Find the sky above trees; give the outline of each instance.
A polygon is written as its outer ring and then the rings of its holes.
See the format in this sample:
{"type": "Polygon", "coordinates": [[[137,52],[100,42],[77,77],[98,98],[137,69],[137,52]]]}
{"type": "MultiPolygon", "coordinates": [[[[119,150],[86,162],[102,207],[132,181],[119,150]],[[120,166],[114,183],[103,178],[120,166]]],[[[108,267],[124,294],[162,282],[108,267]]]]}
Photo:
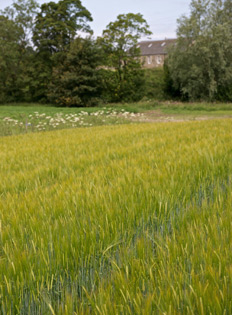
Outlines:
{"type": "MultiPolygon", "coordinates": [[[[91,12],[94,21],[90,24],[94,32],[95,37],[101,35],[103,30],[110,22],[115,20],[118,14],[126,13],[130,12],[135,13],[141,13],[147,21],[153,34],[149,37],[152,39],[175,38],[177,33],[175,33],[177,25],[176,21],[183,13],[188,15],[189,11],[190,0],[107,0],[82,0],[82,4],[91,12]]],[[[13,0],[0,0],[0,10],[12,4],[13,0]]],[[[40,4],[50,1],[38,0],[40,4]]]]}

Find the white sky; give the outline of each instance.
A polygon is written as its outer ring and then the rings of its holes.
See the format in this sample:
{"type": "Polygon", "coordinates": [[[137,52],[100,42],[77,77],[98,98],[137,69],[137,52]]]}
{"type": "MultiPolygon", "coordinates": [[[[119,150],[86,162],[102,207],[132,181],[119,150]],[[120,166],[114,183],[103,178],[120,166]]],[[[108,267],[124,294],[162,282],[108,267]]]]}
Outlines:
{"type": "MultiPolygon", "coordinates": [[[[94,21],[90,24],[94,32],[94,36],[99,36],[108,23],[115,21],[118,14],[130,13],[141,13],[148,23],[152,32],[151,39],[176,38],[176,28],[177,26],[176,21],[181,15],[189,13],[189,8],[191,0],[107,0],[82,0],[82,4],[91,12],[94,21]]],[[[0,0],[0,10],[12,4],[13,0],[0,0]]],[[[41,4],[50,1],[42,0],[36,0],[41,4]]]]}

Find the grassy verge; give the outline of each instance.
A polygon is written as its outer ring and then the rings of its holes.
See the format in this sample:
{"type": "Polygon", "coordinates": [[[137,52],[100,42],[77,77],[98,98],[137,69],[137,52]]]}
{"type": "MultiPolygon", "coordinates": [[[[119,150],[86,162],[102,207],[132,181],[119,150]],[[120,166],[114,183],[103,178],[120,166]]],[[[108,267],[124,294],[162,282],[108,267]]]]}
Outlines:
{"type": "Polygon", "coordinates": [[[44,131],[82,127],[88,127],[104,125],[112,125],[130,123],[132,117],[139,120],[141,116],[139,113],[135,114],[131,111],[130,112],[120,107],[114,108],[110,106],[106,107],[90,108],[60,108],[49,106],[39,106],[35,104],[31,106],[0,106],[0,136],[15,135],[24,133],[44,131]]]}
{"type": "Polygon", "coordinates": [[[165,102],[147,101],[146,102],[102,105],[103,106],[88,108],[61,108],[50,105],[26,104],[11,104],[0,107],[0,136],[13,135],[24,133],[62,129],[81,127],[89,127],[103,125],[112,125],[129,123],[137,121],[154,121],[159,120],[169,121],[177,119],[182,120],[189,120],[201,117],[210,117],[214,118],[221,117],[232,117],[232,104],[187,103],[165,102]]]}
{"type": "Polygon", "coordinates": [[[122,103],[124,104],[119,103],[104,105],[104,106],[113,108],[117,110],[121,110],[123,109],[129,112],[139,113],[143,112],[147,112],[151,111],[160,110],[161,112],[176,115],[184,114],[193,115],[219,115],[223,114],[228,115],[232,115],[232,103],[207,103],[203,102],[199,103],[194,103],[172,102],[168,101],[164,102],[160,101],[151,100],[149,101],[143,101],[135,103],[122,103]]]}
{"type": "Polygon", "coordinates": [[[228,113],[232,114],[232,103],[203,103],[205,102],[199,103],[191,103],[171,102],[162,102],[158,107],[165,112],[170,113],[175,113],[186,114],[197,113],[201,114],[204,113],[211,114],[216,113],[214,114],[223,113],[228,114],[228,113]]]}

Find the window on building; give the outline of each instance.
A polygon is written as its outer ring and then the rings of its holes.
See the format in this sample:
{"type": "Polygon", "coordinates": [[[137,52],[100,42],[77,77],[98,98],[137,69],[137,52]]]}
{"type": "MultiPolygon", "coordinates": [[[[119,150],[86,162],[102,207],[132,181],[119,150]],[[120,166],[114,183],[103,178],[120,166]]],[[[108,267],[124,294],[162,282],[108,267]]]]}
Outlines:
{"type": "Polygon", "coordinates": [[[148,48],[152,47],[152,43],[148,45],[148,48]]]}
{"type": "Polygon", "coordinates": [[[156,55],[156,60],[157,64],[161,64],[162,62],[162,58],[159,54],[157,57],[156,55]]]}
{"type": "Polygon", "coordinates": [[[152,62],[152,56],[147,56],[147,64],[149,64],[149,66],[152,62]]]}

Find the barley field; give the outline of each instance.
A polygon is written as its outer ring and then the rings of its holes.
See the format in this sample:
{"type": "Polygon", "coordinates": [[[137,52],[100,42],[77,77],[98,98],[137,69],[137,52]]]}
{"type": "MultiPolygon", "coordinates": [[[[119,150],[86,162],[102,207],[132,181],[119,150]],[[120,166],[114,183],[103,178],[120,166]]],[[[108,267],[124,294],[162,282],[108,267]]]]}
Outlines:
{"type": "Polygon", "coordinates": [[[197,122],[141,124],[105,126],[35,133],[0,138],[0,314],[6,314],[145,314],[232,314],[232,308],[232,136],[232,121],[228,119],[197,122]]]}

